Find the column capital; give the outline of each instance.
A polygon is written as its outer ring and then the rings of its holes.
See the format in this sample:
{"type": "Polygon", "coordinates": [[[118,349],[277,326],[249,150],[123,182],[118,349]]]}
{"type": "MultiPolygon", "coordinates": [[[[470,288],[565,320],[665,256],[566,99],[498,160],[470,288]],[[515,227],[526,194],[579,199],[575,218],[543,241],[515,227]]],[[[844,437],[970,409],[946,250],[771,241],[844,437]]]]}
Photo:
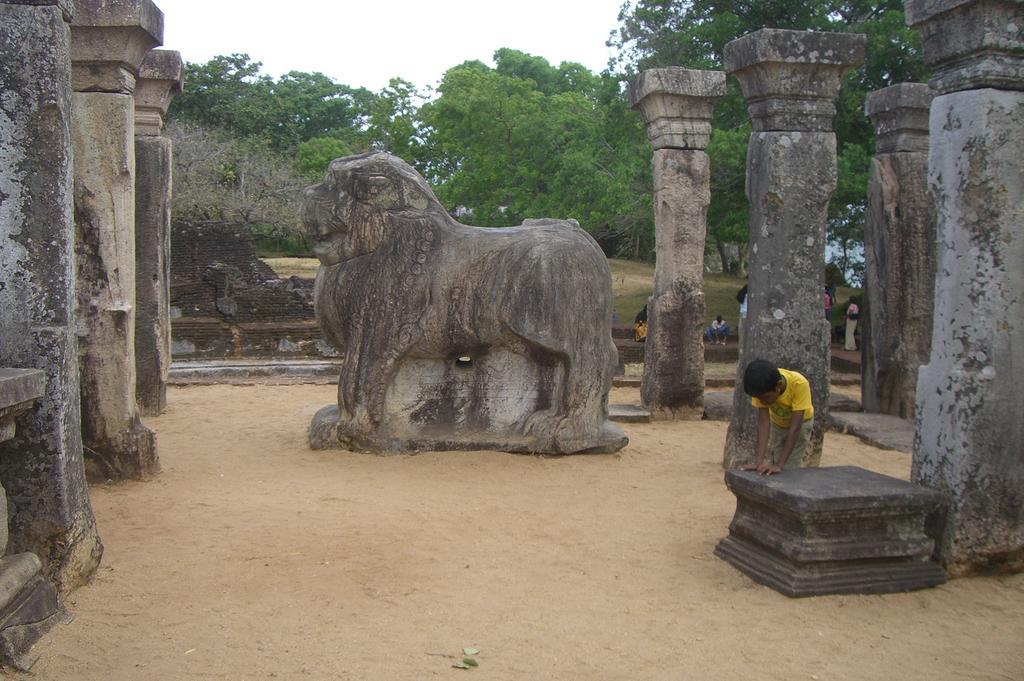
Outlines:
{"type": "Polygon", "coordinates": [[[874,123],[877,139],[876,152],[881,153],[904,152],[927,152],[929,143],[929,112],[934,93],[925,83],[900,83],[869,93],[865,100],[865,113],[874,123]]]}
{"type": "Polygon", "coordinates": [[[755,131],[832,131],[836,111],[835,104],[843,74],[864,61],[866,37],[862,34],[829,33],[780,29],[762,29],[725,44],[724,54],[725,70],[739,81],[755,131]]]}
{"type": "Polygon", "coordinates": [[[181,55],[178,51],[155,49],[148,52],[142,63],[134,93],[135,105],[135,136],[160,136],[163,125],[163,118],[174,96],[181,92],[184,81],[181,55]]]}
{"type": "Polygon", "coordinates": [[[35,6],[54,6],[61,10],[65,21],[71,22],[74,12],[74,0],[0,0],[0,4],[35,6]]]}
{"type": "Polygon", "coordinates": [[[147,52],[163,42],[163,14],[151,0],[76,0],[71,33],[72,84],[75,92],[106,92],[132,94],[139,68],[147,52]]]}
{"type": "Polygon", "coordinates": [[[940,94],[972,89],[991,88],[1010,90],[1024,90],[1024,3],[1019,0],[904,0],[906,24],[922,35],[924,61],[934,71],[929,85],[940,94]]]}
{"type": "Polygon", "coordinates": [[[725,94],[725,73],[720,71],[690,70],[679,66],[645,70],[634,77],[629,86],[629,98],[632,108],[639,110],[645,121],[648,136],[654,148],[705,149],[710,139],[714,100],[725,94]]]}

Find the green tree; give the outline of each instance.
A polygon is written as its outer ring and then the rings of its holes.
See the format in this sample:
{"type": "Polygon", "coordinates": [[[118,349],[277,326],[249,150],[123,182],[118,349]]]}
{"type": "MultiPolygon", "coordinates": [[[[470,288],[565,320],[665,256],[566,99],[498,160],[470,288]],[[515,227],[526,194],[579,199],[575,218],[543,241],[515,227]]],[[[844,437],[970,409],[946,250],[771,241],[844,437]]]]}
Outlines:
{"type": "Polygon", "coordinates": [[[467,208],[472,222],[487,226],[515,225],[527,218],[546,217],[574,218],[593,233],[630,244],[633,253],[648,255],[652,239],[635,236],[652,234],[648,195],[636,191],[646,175],[649,186],[649,153],[637,115],[628,110],[616,79],[594,75],[579,64],[564,63],[555,68],[542,58],[503,48],[495,53],[495,69],[475,60],[447,70],[438,89],[439,96],[420,110],[430,157],[424,168],[446,206],[467,208]]]}
{"type": "Polygon", "coordinates": [[[418,165],[425,162],[425,146],[419,112],[419,107],[426,98],[411,83],[399,78],[392,78],[387,86],[378,93],[371,107],[367,132],[372,144],[373,148],[393,154],[414,165],[418,165]]]}
{"type": "Polygon", "coordinates": [[[268,125],[266,115],[271,78],[260,74],[261,63],[250,60],[247,54],[234,54],[226,56],[217,56],[204,64],[184,63],[185,88],[172,101],[167,114],[168,121],[186,121],[210,128],[222,129],[240,137],[259,136],[268,125]]]}
{"type": "Polygon", "coordinates": [[[365,89],[340,85],[321,73],[290,72],[276,80],[260,73],[261,65],[243,54],[216,57],[204,64],[185,64],[186,89],[174,99],[168,114],[168,134],[176,141],[174,213],[177,219],[225,221],[248,226],[257,236],[278,241],[299,234],[297,205],[303,186],[320,179],[331,159],[371,149],[372,140],[368,130],[372,116],[378,109],[377,96],[365,89]]]}
{"type": "Polygon", "coordinates": [[[737,274],[746,270],[746,244],[748,236],[749,208],[745,193],[746,161],[747,146],[751,128],[749,123],[745,123],[734,129],[713,129],[707,152],[712,162],[711,171],[712,194],[707,217],[708,237],[706,248],[717,252],[723,272],[737,274]]]}
{"type": "Polygon", "coordinates": [[[268,127],[261,135],[275,150],[288,151],[295,149],[301,142],[318,137],[335,137],[355,148],[365,143],[365,129],[376,98],[369,90],[336,83],[322,73],[308,73],[292,71],[269,85],[269,109],[267,113],[268,127]]]}
{"type": "MultiPolygon", "coordinates": [[[[326,136],[316,137],[302,142],[298,145],[296,165],[299,171],[312,180],[317,181],[321,180],[330,162],[335,159],[357,153],[348,143],[339,138],[326,136]]],[[[359,148],[358,152],[365,151],[359,148]]]]}
{"type": "Polygon", "coordinates": [[[168,120],[180,120],[223,130],[237,137],[259,140],[279,152],[293,153],[300,143],[314,138],[334,137],[353,149],[368,145],[365,129],[376,98],[369,90],[336,83],[322,73],[290,72],[276,80],[260,73],[261,64],[250,60],[247,54],[215,57],[205,64],[186,63],[184,68],[186,85],[184,91],[173,100],[168,113],[168,120]]]}

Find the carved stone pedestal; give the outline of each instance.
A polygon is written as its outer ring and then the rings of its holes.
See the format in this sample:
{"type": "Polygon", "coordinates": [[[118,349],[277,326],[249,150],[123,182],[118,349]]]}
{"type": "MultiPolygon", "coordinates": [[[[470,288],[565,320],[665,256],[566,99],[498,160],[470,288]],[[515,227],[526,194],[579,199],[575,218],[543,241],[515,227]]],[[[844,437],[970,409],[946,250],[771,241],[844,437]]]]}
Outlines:
{"type": "Polygon", "coordinates": [[[941,567],[931,560],[933,540],[925,534],[925,519],[942,505],[941,495],[936,491],[856,467],[841,467],[796,469],[768,477],[752,472],[731,470],[726,472],[726,484],[737,497],[737,509],[727,535],[716,547],[715,554],[760,583],[791,597],[846,593],[886,593],[912,590],[938,585],[947,579],[941,567]]]}
{"type": "MultiPolygon", "coordinates": [[[[67,615],[59,601],[55,589],[41,574],[42,563],[34,553],[27,552],[3,556],[0,560],[0,660],[26,672],[39,656],[31,654],[31,647],[56,624],[67,620],[67,615]]],[[[31,408],[45,393],[45,374],[39,370],[0,368],[0,442],[15,436],[15,417],[31,408]]],[[[8,514],[6,494],[0,486],[0,556],[6,551],[8,543],[8,514]]]]}
{"type": "Polygon", "coordinates": [[[54,588],[41,574],[41,562],[34,553],[19,553],[0,558],[0,660],[22,671],[28,671],[40,656],[32,652],[32,647],[57,624],[70,622],[71,618],[60,602],[54,588]]]}

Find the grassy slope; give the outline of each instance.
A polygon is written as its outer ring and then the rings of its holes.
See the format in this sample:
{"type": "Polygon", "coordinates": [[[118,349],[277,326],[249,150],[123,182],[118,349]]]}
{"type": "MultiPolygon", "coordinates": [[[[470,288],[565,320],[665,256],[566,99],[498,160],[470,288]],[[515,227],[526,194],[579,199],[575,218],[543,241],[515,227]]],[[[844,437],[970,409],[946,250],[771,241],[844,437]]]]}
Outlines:
{"type": "MultiPolygon", "coordinates": [[[[614,309],[621,324],[631,324],[634,317],[647,301],[652,291],[654,267],[650,264],[610,258],[609,263],[612,276],[614,309]]],[[[736,292],[743,286],[744,280],[732,276],[719,274],[706,274],[705,279],[705,295],[707,324],[719,313],[734,329],[737,323],[739,305],[735,297],[736,292]]],[[[279,276],[286,277],[294,275],[305,278],[313,278],[319,263],[313,258],[266,258],[265,260],[279,276]]],[[[858,293],[856,289],[840,288],[838,292],[837,309],[845,303],[851,294],[858,293]]]]}
{"type": "MultiPolygon", "coordinates": [[[[646,302],[652,291],[654,268],[651,264],[614,259],[609,260],[613,282],[614,309],[621,323],[629,324],[646,302]]],[[[719,313],[733,327],[737,325],[739,305],[735,297],[736,292],[743,286],[743,280],[726,275],[714,274],[706,274],[705,282],[706,320],[708,324],[719,313]]]]}

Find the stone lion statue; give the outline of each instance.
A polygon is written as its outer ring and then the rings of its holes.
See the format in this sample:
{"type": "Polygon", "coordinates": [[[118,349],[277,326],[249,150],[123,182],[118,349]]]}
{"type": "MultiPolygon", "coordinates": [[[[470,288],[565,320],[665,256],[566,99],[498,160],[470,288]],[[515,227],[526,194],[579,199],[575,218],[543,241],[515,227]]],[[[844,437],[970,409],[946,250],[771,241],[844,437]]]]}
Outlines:
{"type": "Polygon", "coordinates": [[[403,160],[384,153],[372,153],[333,160],[322,183],[305,189],[302,212],[305,228],[321,263],[315,285],[315,311],[324,336],[343,354],[337,405],[320,409],[309,428],[313,448],[336,447],[379,452],[442,449],[481,449],[558,454],[617,451],[628,442],[621,429],[607,420],[607,397],[618,357],[610,334],[611,280],[607,262],[596,242],[572,220],[531,220],[518,227],[489,229],[463,225],[451,218],[424,179],[403,160]]]}

